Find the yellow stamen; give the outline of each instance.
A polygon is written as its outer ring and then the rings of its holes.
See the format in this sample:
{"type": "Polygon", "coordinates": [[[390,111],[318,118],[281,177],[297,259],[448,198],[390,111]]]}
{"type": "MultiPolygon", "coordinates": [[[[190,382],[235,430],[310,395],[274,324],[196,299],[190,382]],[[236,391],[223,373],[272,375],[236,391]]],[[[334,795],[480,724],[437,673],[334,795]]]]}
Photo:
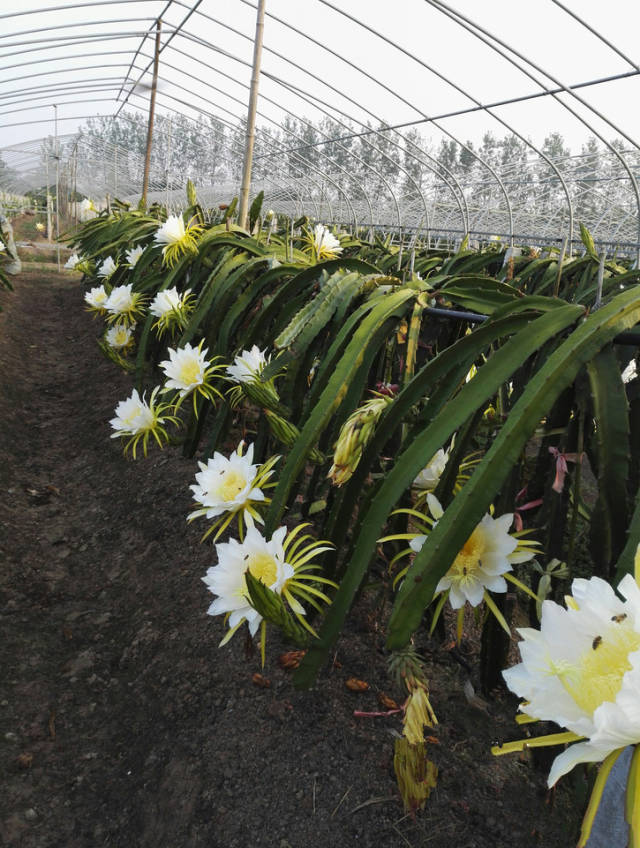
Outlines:
{"type": "Polygon", "coordinates": [[[246,486],[246,479],[242,474],[235,470],[229,470],[223,475],[223,479],[218,491],[220,498],[226,502],[230,502],[234,500],[246,486]]]}
{"type": "Polygon", "coordinates": [[[614,702],[621,687],[624,674],[632,668],[628,655],[640,648],[640,636],[624,618],[622,621],[615,621],[600,634],[595,634],[589,647],[575,665],[564,664],[560,667],[557,663],[550,669],[560,680],[577,705],[588,714],[592,714],[603,702],[614,702]]]}
{"type": "Polygon", "coordinates": [[[259,553],[248,559],[248,569],[254,577],[269,587],[275,583],[277,578],[277,564],[275,560],[271,555],[264,553],[259,553]]]}

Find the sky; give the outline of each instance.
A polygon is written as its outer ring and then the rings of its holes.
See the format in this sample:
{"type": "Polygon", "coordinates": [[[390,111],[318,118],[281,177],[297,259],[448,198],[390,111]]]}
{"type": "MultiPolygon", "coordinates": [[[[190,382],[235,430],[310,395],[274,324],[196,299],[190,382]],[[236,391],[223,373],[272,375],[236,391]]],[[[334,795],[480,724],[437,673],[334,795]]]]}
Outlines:
{"type": "MultiPolygon", "coordinates": [[[[316,121],[328,112],[343,121],[396,124],[448,116],[419,124],[422,134],[437,144],[443,136],[479,142],[486,130],[501,138],[512,128],[539,147],[550,132],[559,131],[575,154],[594,132],[606,140],[625,134],[628,147],[640,140],[640,78],[635,67],[639,62],[640,4],[631,0],[563,0],[565,7],[576,13],[627,57],[621,56],[576,21],[554,0],[450,0],[449,6],[427,0],[267,0],[258,121],[262,126],[278,126],[287,110],[316,121]],[[579,89],[578,96],[603,114],[601,118],[567,93],[558,96],[576,115],[548,96],[470,113],[469,108],[538,93],[545,87],[569,86],[631,72],[635,75],[579,89]],[[454,9],[487,32],[476,31],[514,60],[505,59],[445,13],[454,9]],[[526,65],[531,77],[513,64],[526,65]]],[[[136,51],[166,3],[159,0],[116,1],[66,10],[64,0],[21,0],[20,15],[0,10],[0,148],[54,134],[57,111],[59,134],[73,133],[90,115],[115,115],[131,88],[126,108],[147,110],[153,40],[147,37],[123,86],[136,51]]],[[[256,0],[202,0],[196,12],[162,51],[158,111],[177,109],[195,118],[199,110],[233,123],[246,114],[256,16],[256,0]]],[[[195,0],[176,0],[164,17],[163,43],[188,13],[195,0]]]]}

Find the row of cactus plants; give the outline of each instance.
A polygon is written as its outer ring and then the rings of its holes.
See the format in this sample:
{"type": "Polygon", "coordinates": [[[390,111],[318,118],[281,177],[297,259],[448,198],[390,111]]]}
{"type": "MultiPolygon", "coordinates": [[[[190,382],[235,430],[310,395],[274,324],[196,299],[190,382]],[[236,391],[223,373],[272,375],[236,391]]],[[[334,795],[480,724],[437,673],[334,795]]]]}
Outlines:
{"type": "Polygon", "coordinates": [[[640,320],[640,272],[600,256],[584,228],[582,255],[565,257],[555,249],[514,251],[494,242],[481,249],[439,249],[369,233],[342,233],[262,212],[260,196],[253,203],[248,231],[234,223],[235,204],[215,212],[202,210],[190,185],[187,210],[180,216],[115,206],[86,223],[71,239],[78,252],[68,264],[85,273],[88,305],[108,318],[102,350],[135,377],[136,391],[117,408],[113,426],[132,448],[180,441],[185,456],[200,455],[200,476],[192,490],[200,508],[191,515],[214,521],[207,535],[236,527],[239,538],[217,544],[218,563],[204,579],[217,597],[209,611],[227,615],[231,634],[246,621],[252,634],[260,627],[263,655],[267,620],[307,651],[293,679],[301,687],[311,686],[339,635],[356,596],[372,571],[395,593],[386,633],[392,666],[406,689],[404,749],[396,752],[398,776],[408,807],[422,805],[433,781],[412,779],[424,766],[422,728],[433,721],[424,669],[412,646],[425,618],[432,632],[447,601],[454,610],[460,639],[465,608],[485,609],[482,674],[485,690],[496,685],[509,646],[505,596],[508,585],[529,599],[533,614],[565,593],[564,576],[617,581],[632,572],[640,535],[640,449],[634,424],[640,410],[635,362],[637,339],[628,333],[640,320]],[[235,419],[254,439],[227,458],[218,453],[235,419]],[[164,380],[145,402],[144,389],[159,372],[164,380]],[[241,606],[226,601],[233,594],[243,597],[241,606]]]}

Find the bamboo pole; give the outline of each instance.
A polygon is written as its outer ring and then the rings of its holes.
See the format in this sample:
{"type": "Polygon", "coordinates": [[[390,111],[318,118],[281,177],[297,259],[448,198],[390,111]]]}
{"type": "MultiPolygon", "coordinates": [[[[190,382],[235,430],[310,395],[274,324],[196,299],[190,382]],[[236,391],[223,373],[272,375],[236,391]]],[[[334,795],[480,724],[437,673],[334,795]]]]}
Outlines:
{"type": "Polygon", "coordinates": [[[157,85],[162,21],[159,18],[156,23],[156,33],[153,72],[150,100],[146,149],[143,181],[141,203],[146,208],[149,178],[153,130],[157,85]]]}
{"type": "Polygon", "coordinates": [[[265,0],[259,0],[256,23],[256,31],[254,45],[253,65],[247,121],[242,183],[241,186],[239,216],[239,225],[246,229],[247,224],[253,153],[255,134],[255,127],[259,82],[264,26],[265,0]]]}

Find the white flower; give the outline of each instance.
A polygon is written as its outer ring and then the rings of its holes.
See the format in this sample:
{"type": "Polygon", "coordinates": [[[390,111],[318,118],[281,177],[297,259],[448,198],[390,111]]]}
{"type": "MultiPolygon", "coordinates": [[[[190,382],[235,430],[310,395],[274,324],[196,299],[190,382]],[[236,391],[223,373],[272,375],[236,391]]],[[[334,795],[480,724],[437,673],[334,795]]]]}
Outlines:
{"type": "Polygon", "coordinates": [[[144,246],[137,246],[137,247],[127,250],[125,254],[128,265],[132,268],[135,266],[144,251],[144,246]]]}
{"type": "Polygon", "coordinates": [[[227,639],[243,621],[247,621],[251,635],[256,633],[262,617],[250,604],[248,599],[245,575],[247,571],[273,591],[281,595],[287,581],[294,576],[295,570],[285,559],[286,555],[283,544],[287,531],[285,527],[278,528],[268,542],[251,522],[242,543],[234,539],[215,545],[218,564],[209,568],[203,580],[211,592],[218,596],[209,607],[208,614],[213,615],[230,613],[228,621],[230,629],[227,639]]]}
{"type": "MultiPolygon", "coordinates": [[[[194,499],[202,508],[190,514],[189,519],[205,514],[207,519],[214,518],[226,512],[235,511],[249,505],[249,501],[264,501],[265,497],[261,489],[254,485],[260,466],[253,464],[253,444],[249,445],[244,456],[242,452],[243,442],[228,458],[215,451],[213,458],[209,458],[207,464],[199,462],[200,472],[196,474],[196,484],[190,486],[194,499]]],[[[257,513],[252,514],[261,521],[257,513]]]]}
{"type": "Polygon", "coordinates": [[[100,265],[97,272],[97,276],[107,279],[115,272],[117,266],[114,260],[110,255],[100,265]]]}
{"type": "Polygon", "coordinates": [[[429,463],[419,473],[416,477],[413,483],[414,487],[425,490],[432,490],[436,488],[448,460],[448,452],[441,448],[437,452],[431,459],[429,463]]]}
{"type": "Polygon", "coordinates": [[[157,245],[170,245],[180,242],[185,236],[186,231],[184,222],[181,215],[170,215],[165,222],[157,230],[154,236],[154,243],[157,245]]]}
{"type": "Polygon", "coordinates": [[[73,270],[78,264],[82,261],[77,253],[73,253],[68,259],[64,266],[65,269],[73,270]]]}
{"type": "Polygon", "coordinates": [[[106,308],[108,296],[103,285],[92,288],[91,290],[85,293],[84,300],[91,308],[101,310],[106,308]]]}
{"type": "Polygon", "coordinates": [[[227,367],[226,372],[229,379],[237,383],[254,383],[270,359],[265,356],[266,350],[261,352],[256,344],[249,350],[245,350],[240,354],[235,357],[233,365],[227,367]]]}
{"type": "Polygon", "coordinates": [[[570,746],[555,759],[548,778],[549,787],[580,762],[598,762],[619,748],[640,743],[640,589],[632,576],[627,574],[617,587],[624,600],[617,597],[610,585],[598,577],[574,580],[572,586],[573,597],[568,599],[568,610],[548,599],[542,603],[541,631],[530,628],[518,630],[523,640],[519,646],[523,662],[503,672],[508,687],[528,701],[525,707],[526,714],[535,718],[553,721],[587,740],[570,746]]]}
{"type": "Polygon", "coordinates": [[[118,404],[115,410],[116,417],[109,422],[116,432],[111,435],[112,439],[123,435],[134,435],[153,428],[157,420],[152,408],[139,395],[135,388],[130,397],[118,404]]]}
{"type": "Polygon", "coordinates": [[[174,265],[183,254],[197,252],[197,240],[203,230],[203,226],[197,222],[197,216],[193,217],[186,227],[181,215],[171,215],[157,230],[154,237],[154,245],[163,247],[162,252],[164,263],[170,266],[174,265]]]}
{"type": "Polygon", "coordinates": [[[114,315],[118,315],[127,313],[135,307],[135,297],[132,292],[132,284],[114,287],[104,305],[107,311],[114,315]]]}
{"type": "MultiPolygon", "coordinates": [[[[490,514],[486,514],[463,546],[445,576],[438,582],[435,592],[439,593],[449,590],[449,600],[453,609],[461,609],[467,600],[471,606],[478,606],[482,601],[486,590],[494,592],[507,592],[507,583],[502,575],[512,570],[512,564],[526,561],[532,558],[534,552],[524,547],[520,548],[517,538],[509,534],[508,530],[513,521],[513,514],[506,514],[495,520],[490,514]]],[[[438,520],[443,514],[442,508],[436,497],[428,493],[427,498],[431,514],[438,520]]],[[[416,552],[421,550],[427,535],[418,535],[410,541],[410,548],[416,552]]]]}
{"type": "Polygon", "coordinates": [[[170,359],[161,362],[160,366],[168,379],[164,390],[173,389],[178,389],[181,398],[199,386],[205,384],[206,373],[211,363],[206,359],[207,349],[202,350],[200,344],[196,349],[189,342],[183,347],[176,350],[168,349],[170,359]]]}
{"type": "Polygon", "coordinates": [[[191,289],[187,289],[182,296],[178,293],[177,288],[173,288],[159,291],[149,306],[150,313],[160,319],[168,313],[177,312],[183,307],[184,301],[190,293],[191,289]]]}
{"type": "Polygon", "coordinates": [[[133,335],[132,331],[133,331],[135,325],[131,327],[121,323],[116,323],[107,330],[105,337],[107,344],[114,349],[119,349],[127,347],[131,342],[133,335]]]}
{"type": "Polygon", "coordinates": [[[93,217],[97,211],[93,203],[89,198],[83,199],[78,208],[78,214],[81,221],[86,221],[93,217]]]}
{"type": "Polygon", "coordinates": [[[6,248],[3,242],[0,239],[0,252],[4,252],[6,249],[6,248]]]}
{"type": "Polygon", "coordinates": [[[313,243],[318,260],[324,260],[338,257],[343,250],[338,239],[323,224],[319,224],[315,226],[313,234],[313,243]]]}

